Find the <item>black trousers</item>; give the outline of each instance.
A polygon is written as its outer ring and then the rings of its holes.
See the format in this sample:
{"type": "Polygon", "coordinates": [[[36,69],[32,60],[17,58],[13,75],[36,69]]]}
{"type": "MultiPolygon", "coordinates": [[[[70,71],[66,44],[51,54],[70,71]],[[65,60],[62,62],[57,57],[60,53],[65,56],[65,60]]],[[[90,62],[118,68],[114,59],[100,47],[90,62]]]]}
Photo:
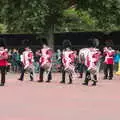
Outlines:
{"type": "Polygon", "coordinates": [[[0,66],[1,76],[1,83],[5,84],[3,83],[5,83],[5,78],[6,70],[6,66],[0,66]]]}
{"type": "Polygon", "coordinates": [[[78,64],[78,69],[79,73],[83,73],[85,68],[85,65],[81,63],[78,64]]]}
{"type": "Polygon", "coordinates": [[[22,69],[23,66],[23,63],[21,61],[17,61],[18,68],[19,72],[22,72],[23,67],[22,69]]]}
{"type": "MultiPolygon", "coordinates": [[[[40,81],[43,81],[43,75],[45,71],[45,69],[41,67],[40,66],[40,70],[39,77],[40,81]]],[[[47,79],[49,82],[52,78],[51,70],[50,70],[47,77],[48,77],[47,79]]]]}
{"type": "MultiPolygon", "coordinates": [[[[25,70],[23,65],[21,68],[21,74],[19,79],[22,80],[24,79],[24,74],[26,70],[26,68],[25,70]]],[[[33,80],[33,71],[30,71],[30,80],[33,80]]]]}
{"type": "MultiPolygon", "coordinates": [[[[62,82],[65,82],[66,72],[63,67],[62,72],[62,82]]],[[[69,74],[69,82],[72,83],[72,74],[69,74]]]]}
{"type": "Polygon", "coordinates": [[[95,74],[93,75],[93,79],[91,79],[91,75],[90,71],[86,71],[85,79],[84,83],[85,82],[87,85],[89,81],[92,80],[93,82],[97,82],[97,75],[95,74]]]}
{"type": "Polygon", "coordinates": [[[105,78],[110,77],[108,78],[113,78],[113,64],[104,64],[104,76],[105,78]]]}

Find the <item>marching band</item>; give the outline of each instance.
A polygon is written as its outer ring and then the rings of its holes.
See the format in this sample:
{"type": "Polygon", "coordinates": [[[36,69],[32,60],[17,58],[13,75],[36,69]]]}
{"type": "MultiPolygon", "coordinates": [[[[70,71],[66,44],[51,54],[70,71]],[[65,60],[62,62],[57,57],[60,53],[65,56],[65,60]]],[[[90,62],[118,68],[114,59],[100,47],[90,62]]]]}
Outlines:
{"type": "MultiPolygon", "coordinates": [[[[78,63],[82,69],[82,70],[83,71],[78,73],[82,76],[79,77],[76,77],[76,79],[84,77],[83,76],[83,72],[85,72],[85,76],[83,85],[87,85],[88,86],[90,79],[93,83],[92,86],[95,86],[99,79],[98,77],[100,66],[100,60],[102,56],[104,59],[104,79],[107,79],[112,80],[113,76],[113,70],[114,60],[115,50],[109,45],[104,47],[102,52],[98,49],[99,45],[99,40],[95,38],[93,39],[89,39],[88,42],[88,47],[80,49],[78,55],[72,50],[71,44],[69,40],[65,40],[63,44],[63,49],[62,53],[60,57],[62,73],[62,79],[60,82],[60,83],[64,83],[66,82],[65,77],[66,79],[66,73],[67,73],[69,77],[69,81],[68,84],[72,84],[72,82],[75,76],[73,75],[77,74],[76,72],[76,68],[75,61],[77,57],[78,59],[78,63]],[[84,67],[85,70],[83,70],[83,65],[84,67]]],[[[44,42],[41,49],[37,51],[35,55],[34,55],[34,54],[29,46],[26,47],[21,56],[21,58],[22,68],[20,78],[17,80],[23,81],[24,79],[24,74],[26,70],[30,72],[30,81],[31,81],[35,80],[34,73],[35,75],[34,68],[34,57],[36,55],[39,56],[39,64],[40,68],[39,73],[39,78],[38,82],[43,82],[46,78],[46,82],[50,82],[52,79],[52,60],[53,52],[52,48],[50,48],[46,42],[44,42]],[[45,77],[44,78],[44,73],[46,73],[45,77]]],[[[8,53],[4,46],[0,43],[0,62],[1,78],[1,82],[0,86],[4,86],[5,82],[6,68],[8,63],[7,61],[8,57],[8,53]]]]}

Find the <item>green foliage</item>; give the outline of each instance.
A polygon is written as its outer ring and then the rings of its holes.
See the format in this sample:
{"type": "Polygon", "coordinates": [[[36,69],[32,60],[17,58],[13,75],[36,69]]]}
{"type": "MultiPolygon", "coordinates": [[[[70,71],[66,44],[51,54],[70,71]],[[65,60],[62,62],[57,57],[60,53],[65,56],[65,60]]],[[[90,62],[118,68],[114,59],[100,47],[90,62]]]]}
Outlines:
{"type": "Polygon", "coordinates": [[[7,31],[7,26],[3,24],[0,24],[0,33],[6,33],[7,31]]]}
{"type": "Polygon", "coordinates": [[[81,22],[79,15],[77,13],[74,8],[68,8],[70,9],[66,9],[64,12],[64,17],[63,21],[64,19],[63,24],[62,30],[67,31],[73,31],[79,29],[78,27],[80,26],[80,22],[81,22]]]}
{"type": "Polygon", "coordinates": [[[46,17],[46,24],[49,25],[59,24],[61,22],[61,18],[63,18],[63,13],[64,9],[63,0],[47,0],[48,12],[48,13],[46,17]]]}
{"type": "Polygon", "coordinates": [[[115,30],[120,28],[119,23],[120,23],[119,19],[120,19],[119,17],[120,13],[120,1],[118,0],[86,0],[88,1],[82,0],[77,0],[77,9],[80,10],[82,9],[89,12],[89,14],[95,18],[98,22],[97,23],[97,29],[100,29],[106,31],[110,31],[115,30]]]}
{"type": "Polygon", "coordinates": [[[41,0],[20,0],[22,1],[9,0],[9,7],[7,8],[8,20],[7,18],[8,30],[10,32],[15,32],[30,33],[38,31],[40,32],[42,31],[42,27],[40,26],[43,26],[45,22],[44,23],[45,19],[46,14],[47,16],[48,8],[46,4],[46,1],[45,0],[39,1],[41,0]]]}
{"type": "Polygon", "coordinates": [[[81,19],[81,25],[82,29],[86,31],[87,30],[88,31],[92,31],[96,30],[96,28],[97,20],[88,13],[88,11],[79,10],[78,13],[81,19]]]}
{"type": "Polygon", "coordinates": [[[120,0],[68,0],[1,0],[0,3],[0,24],[6,27],[0,27],[4,29],[3,32],[14,33],[35,33],[46,32],[50,31],[51,33],[53,32],[74,31],[107,31],[120,30],[120,0]]]}
{"type": "Polygon", "coordinates": [[[95,30],[96,22],[96,20],[92,17],[90,15],[87,11],[83,11],[83,10],[76,11],[74,7],[72,8],[70,8],[64,11],[64,19],[63,26],[62,30],[67,31],[86,31],[95,30]]]}
{"type": "Polygon", "coordinates": [[[1,6],[4,6],[0,8],[1,14],[1,21],[5,21],[3,23],[7,24],[7,26],[8,32],[13,33],[26,33],[41,32],[48,31],[48,29],[52,29],[50,28],[56,25],[60,25],[60,24],[62,21],[63,14],[64,8],[65,7],[63,4],[64,1],[62,0],[26,0],[6,0],[3,2],[1,2],[1,6]]]}

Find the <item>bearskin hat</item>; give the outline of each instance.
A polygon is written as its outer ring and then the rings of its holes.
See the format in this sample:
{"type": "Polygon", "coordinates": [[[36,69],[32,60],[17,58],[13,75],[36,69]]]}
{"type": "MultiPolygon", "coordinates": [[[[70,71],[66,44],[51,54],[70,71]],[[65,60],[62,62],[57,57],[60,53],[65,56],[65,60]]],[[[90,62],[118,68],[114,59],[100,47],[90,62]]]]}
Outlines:
{"type": "Polygon", "coordinates": [[[26,47],[30,47],[31,45],[31,43],[32,41],[28,39],[24,39],[23,41],[23,45],[26,47]]]}
{"type": "Polygon", "coordinates": [[[5,47],[6,47],[5,40],[4,38],[0,38],[0,46],[5,47]]]}
{"type": "Polygon", "coordinates": [[[113,41],[110,39],[106,40],[105,41],[105,46],[108,47],[113,47],[113,41]]]}
{"type": "Polygon", "coordinates": [[[41,45],[48,45],[47,39],[46,38],[42,38],[41,41],[41,45]]]}
{"type": "Polygon", "coordinates": [[[63,49],[70,48],[71,50],[71,44],[70,40],[64,40],[63,43],[63,49]]]}
{"type": "Polygon", "coordinates": [[[91,38],[89,39],[88,40],[88,47],[98,47],[99,45],[99,40],[96,38],[91,38]]]}

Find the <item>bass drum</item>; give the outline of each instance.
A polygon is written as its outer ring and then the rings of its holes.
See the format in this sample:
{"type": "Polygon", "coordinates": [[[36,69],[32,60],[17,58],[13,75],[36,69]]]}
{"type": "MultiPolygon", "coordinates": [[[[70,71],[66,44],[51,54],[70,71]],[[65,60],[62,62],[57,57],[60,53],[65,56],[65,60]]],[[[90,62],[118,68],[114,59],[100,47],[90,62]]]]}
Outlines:
{"type": "Polygon", "coordinates": [[[74,65],[70,65],[66,67],[65,66],[65,71],[72,74],[73,73],[75,72],[75,68],[74,65]]]}
{"type": "Polygon", "coordinates": [[[46,70],[48,70],[50,68],[51,64],[52,63],[47,63],[41,66],[41,67],[46,70]]]}

